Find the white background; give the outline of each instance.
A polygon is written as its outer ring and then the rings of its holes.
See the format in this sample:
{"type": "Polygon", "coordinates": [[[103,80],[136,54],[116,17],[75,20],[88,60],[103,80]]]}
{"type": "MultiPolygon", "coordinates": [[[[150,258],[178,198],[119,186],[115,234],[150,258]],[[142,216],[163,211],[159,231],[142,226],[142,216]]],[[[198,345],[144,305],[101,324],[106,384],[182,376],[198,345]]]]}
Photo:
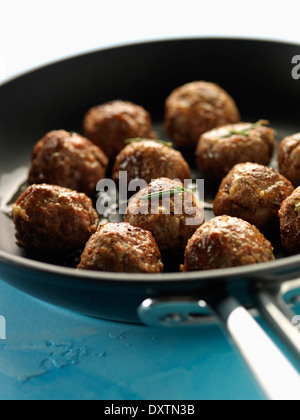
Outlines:
{"type": "Polygon", "coordinates": [[[51,0],[0,0],[0,81],[36,66],[79,53],[113,45],[139,40],[145,40],[161,38],[200,36],[234,36],[283,40],[300,42],[300,2],[295,0],[275,1],[263,0],[259,1],[207,0],[154,0],[150,1],[140,0],[51,0]]]}

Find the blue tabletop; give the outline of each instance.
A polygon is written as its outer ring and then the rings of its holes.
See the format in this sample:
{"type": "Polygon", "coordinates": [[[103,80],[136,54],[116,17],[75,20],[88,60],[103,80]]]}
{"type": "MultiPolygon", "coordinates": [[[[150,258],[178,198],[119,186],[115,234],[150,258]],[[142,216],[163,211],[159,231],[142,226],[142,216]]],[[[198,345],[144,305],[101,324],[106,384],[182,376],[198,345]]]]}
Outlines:
{"type": "Polygon", "coordinates": [[[53,399],[82,400],[153,400],[253,399],[260,399],[261,395],[253,382],[244,365],[232,349],[219,327],[215,325],[183,330],[156,329],[148,327],[110,322],[87,317],[64,310],[37,300],[0,281],[0,315],[6,319],[6,340],[0,340],[0,400],[24,399],[45,400],[53,399]]]}

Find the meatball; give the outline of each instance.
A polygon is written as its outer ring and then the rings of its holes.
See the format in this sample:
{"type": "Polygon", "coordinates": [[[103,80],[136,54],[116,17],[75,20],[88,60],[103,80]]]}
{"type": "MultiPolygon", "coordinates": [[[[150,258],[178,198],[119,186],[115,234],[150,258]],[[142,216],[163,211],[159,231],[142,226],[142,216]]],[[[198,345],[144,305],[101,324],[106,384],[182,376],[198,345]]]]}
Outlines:
{"type": "Polygon", "coordinates": [[[202,206],[195,197],[194,193],[184,189],[183,184],[178,181],[171,180],[167,178],[160,178],[155,180],[133,197],[130,201],[126,212],[125,219],[130,224],[152,232],[155,239],[158,245],[161,250],[175,250],[184,249],[189,239],[200,225],[204,224],[204,211],[202,206]]]}
{"type": "Polygon", "coordinates": [[[240,115],[235,103],[229,94],[219,86],[213,83],[202,81],[198,81],[186,84],[174,90],[166,100],[165,111],[165,130],[169,137],[174,141],[177,146],[185,148],[195,147],[201,134],[216,127],[231,123],[237,123],[240,119],[240,115]]]}
{"type": "Polygon", "coordinates": [[[236,164],[250,162],[257,163],[263,165],[269,165],[273,155],[276,144],[275,139],[274,130],[268,127],[263,126],[258,123],[253,124],[247,123],[238,123],[240,124],[228,125],[209,131],[201,136],[197,147],[196,156],[196,162],[199,170],[203,173],[206,178],[217,182],[221,181],[236,164]]]}
{"type": "Polygon", "coordinates": [[[278,152],[278,159],[279,169],[280,173],[288,179],[293,183],[294,187],[300,186],[300,132],[291,136],[286,137],[280,144],[278,152]]]}
{"type": "Polygon", "coordinates": [[[137,273],[162,273],[163,267],[160,251],[151,233],[147,231],[132,226],[127,223],[109,223],[101,226],[97,232],[90,238],[82,255],[80,263],[78,267],[79,270],[86,270],[116,272],[137,273]]]}
{"type": "Polygon", "coordinates": [[[96,211],[94,210],[91,199],[84,194],[61,187],[44,184],[30,186],[19,198],[13,206],[12,215],[16,230],[17,245],[30,251],[37,251],[40,253],[68,253],[82,249],[92,234],[96,232],[99,224],[99,219],[96,211]]]}
{"type": "Polygon", "coordinates": [[[300,253],[300,187],[299,187],[283,202],[279,212],[280,224],[281,235],[283,248],[285,249],[287,253],[291,255],[300,253]]]}
{"type": "Polygon", "coordinates": [[[124,147],[126,139],[140,137],[151,138],[155,138],[155,134],[152,128],[152,119],[150,114],[142,107],[128,101],[124,101],[116,100],[91,108],[84,117],[83,127],[86,137],[100,147],[110,157],[115,157],[124,147]]]}
{"type": "Polygon", "coordinates": [[[278,216],[278,212],[282,203],[294,190],[292,184],[285,178],[274,170],[268,167],[251,163],[237,164],[224,179],[214,202],[214,212],[216,216],[226,215],[240,218],[245,220],[259,228],[263,228],[274,224],[279,221],[278,216]]]}
{"type": "Polygon", "coordinates": [[[189,241],[185,253],[185,262],[181,269],[182,272],[217,269],[255,264],[267,262],[274,260],[273,249],[271,244],[256,227],[243,220],[226,216],[222,216],[213,219],[200,227],[189,241]]]}
{"type": "Polygon", "coordinates": [[[35,146],[32,153],[32,162],[29,174],[29,184],[40,184],[45,183],[64,187],[91,195],[96,193],[96,186],[99,180],[104,179],[108,164],[108,158],[100,149],[87,139],[76,133],[70,133],[64,130],[50,131],[35,146]]]}
{"type": "Polygon", "coordinates": [[[127,171],[128,180],[128,184],[135,179],[140,179],[145,180],[148,185],[152,180],[164,177],[172,179],[178,179],[183,182],[191,178],[191,171],[188,164],[185,160],[180,152],[175,150],[172,148],[154,141],[143,139],[144,140],[133,142],[126,146],[117,157],[113,170],[113,178],[116,183],[119,183],[119,171],[127,171]]]}

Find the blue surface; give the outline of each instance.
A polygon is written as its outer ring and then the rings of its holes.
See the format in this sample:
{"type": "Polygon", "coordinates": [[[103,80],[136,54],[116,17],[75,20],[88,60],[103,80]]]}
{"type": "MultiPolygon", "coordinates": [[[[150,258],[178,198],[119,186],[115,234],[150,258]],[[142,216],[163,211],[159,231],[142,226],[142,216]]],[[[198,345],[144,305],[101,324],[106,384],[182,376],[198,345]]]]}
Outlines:
{"type": "Polygon", "coordinates": [[[0,281],[0,314],[6,318],[7,340],[0,340],[0,400],[26,399],[47,400],[51,399],[84,400],[148,400],[181,399],[185,400],[230,399],[262,399],[248,372],[229,344],[218,326],[208,326],[195,329],[173,330],[161,329],[103,321],[82,316],[39,301],[23,293],[0,281]]]}

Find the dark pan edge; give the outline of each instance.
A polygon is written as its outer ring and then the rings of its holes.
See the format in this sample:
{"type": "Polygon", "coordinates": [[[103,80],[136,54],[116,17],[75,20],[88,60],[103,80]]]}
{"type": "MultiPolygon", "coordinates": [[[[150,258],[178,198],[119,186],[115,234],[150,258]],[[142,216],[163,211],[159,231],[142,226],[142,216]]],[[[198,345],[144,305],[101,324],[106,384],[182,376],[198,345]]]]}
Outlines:
{"type": "Polygon", "coordinates": [[[85,271],[81,271],[66,267],[62,267],[32,260],[16,256],[0,251],[0,262],[19,269],[32,270],[43,273],[55,274],[80,279],[89,279],[93,281],[106,280],[120,282],[124,282],[128,281],[136,283],[143,282],[179,282],[208,280],[213,281],[218,281],[223,278],[260,278],[276,276],[280,276],[286,272],[298,270],[300,275],[300,256],[293,256],[268,263],[264,263],[253,266],[247,266],[221,269],[191,272],[187,273],[168,273],[159,275],[143,274],[135,274],[85,271]]]}
{"type": "Polygon", "coordinates": [[[173,43],[173,42],[205,40],[210,41],[210,40],[217,41],[233,41],[237,42],[239,41],[263,43],[276,45],[280,44],[289,46],[300,47],[299,42],[279,39],[271,39],[258,37],[242,36],[238,37],[230,36],[214,36],[210,35],[201,37],[193,36],[188,36],[184,37],[180,36],[177,38],[173,36],[164,38],[152,39],[151,38],[138,41],[131,40],[133,41],[120,42],[105,46],[102,48],[94,48],[83,51],[84,52],[75,53],[59,58],[47,61],[43,64],[36,65],[22,71],[18,72],[2,81],[0,81],[0,87],[1,87],[29,74],[42,70],[48,67],[78,58],[101,52],[120,49],[127,47],[131,47],[163,43],[173,43]]]}

